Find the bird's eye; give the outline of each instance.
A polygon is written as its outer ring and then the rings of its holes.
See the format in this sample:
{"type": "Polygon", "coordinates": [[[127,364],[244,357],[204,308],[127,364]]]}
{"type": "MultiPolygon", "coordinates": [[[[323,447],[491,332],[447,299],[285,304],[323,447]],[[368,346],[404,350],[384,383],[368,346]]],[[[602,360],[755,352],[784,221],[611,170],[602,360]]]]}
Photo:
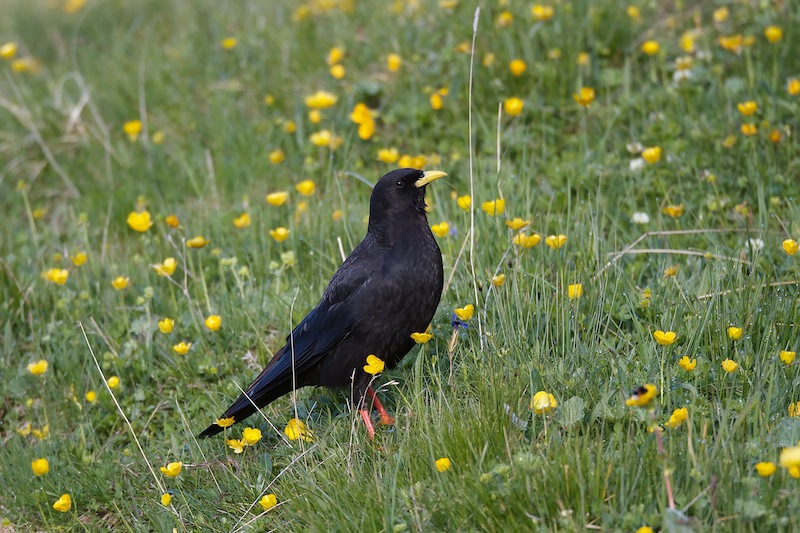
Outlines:
{"type": "Polygon", "coordinates": [[[398,180],[397,182],[396,180],[395,187],[398,189],[402,189],[404,186],[404,181],[402,180],[398,180]]]}

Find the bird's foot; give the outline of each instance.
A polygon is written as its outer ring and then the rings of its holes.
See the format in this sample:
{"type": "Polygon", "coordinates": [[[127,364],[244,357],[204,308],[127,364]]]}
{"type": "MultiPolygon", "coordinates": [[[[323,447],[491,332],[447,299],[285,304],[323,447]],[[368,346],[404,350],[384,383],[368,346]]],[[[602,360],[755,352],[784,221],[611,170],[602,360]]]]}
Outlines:
{"type": "Polygon", "coordinates": [[[359,409],[359,413],[366,427],[368,435],[371,440],[375,438],[375,431],[369,412],[365,409],[359,409]]]}
{"type": "Polygon", "coordinates": [[[383,406],[374,390],[370,387],[367,387],[367,393],[372,401],[374,406],[378,412],[380,419],[381,425],[394,425],[396,422],[395,418],[389,415],[384,406],[383,406]]]}
{"type": "Polygon", "coordinates": [[[388,413],[384,411],[385,412],[379,412],[380,423],[383,425],[393,425],[396,423],[396,419],[388,414],[388,413]]]}

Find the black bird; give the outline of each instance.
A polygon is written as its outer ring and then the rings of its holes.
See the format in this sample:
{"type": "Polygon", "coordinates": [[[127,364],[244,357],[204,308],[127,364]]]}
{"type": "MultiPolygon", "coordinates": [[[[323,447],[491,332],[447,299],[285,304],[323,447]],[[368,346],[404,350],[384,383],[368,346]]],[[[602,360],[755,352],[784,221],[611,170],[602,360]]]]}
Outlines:
{"type": "MultiPolygon", "coordinates": [[[[391,171],[382,177],[375,186],[371,195],[369,223],[366,235],[336,272],[325,290],[319,303],[292,332],[264,369],[222,416],[240,422],[262,407],[297,388],[308,386],[352,387],[354,400],[372,438],[375,432],[364,403],[364,393],[369,394],[385,425],[393,422],[369,385],[372,376],[363,370],[367,356],[373,354],[385,362],[387,368],[394,368],[415,344],[410,334],[425,331],[434,315],[443,290],[443,267],[441,253],[427,222],[425,196],[426,184],[447,174],[440,171],[427,171],[405,168],[391,171]]],[[[221,432],[223,428],[214,423],[201,433],[199,437],[208,437],[221,432]]]]}

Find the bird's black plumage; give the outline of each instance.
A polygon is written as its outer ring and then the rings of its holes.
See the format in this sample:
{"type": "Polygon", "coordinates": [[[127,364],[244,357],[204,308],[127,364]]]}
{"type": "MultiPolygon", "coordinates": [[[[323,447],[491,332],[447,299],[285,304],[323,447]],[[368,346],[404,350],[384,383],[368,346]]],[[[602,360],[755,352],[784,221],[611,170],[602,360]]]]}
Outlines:
{"type": "MultiPolygon", "coordinates": [[[[393,368],[413,347],[412,333],[424,331],[432,319],[440,300],[443,284],[443,268],[441,254],[428,225],[425,212],[425,190],[427,183],[445,174],[441,172],[424,172],[407,168],[392,171],[383,176],[374,187],[370,201],[369,225],[365,237],[335,273],[318,304],[288,336],[286,344],[278,350],[265,368],[220,418],[233,417],[236,423],[256,412],[253,402],[260,408],[297,388],[308,386],[344,387],[352,385],[356,404],[363,397],[371,377],[363,369],[367,356],[373,354],[385,361],[387,368],[393,368]]],[[[223,430],[215,424],[202,431],[200,437],[209,437],[223,430]]]]}

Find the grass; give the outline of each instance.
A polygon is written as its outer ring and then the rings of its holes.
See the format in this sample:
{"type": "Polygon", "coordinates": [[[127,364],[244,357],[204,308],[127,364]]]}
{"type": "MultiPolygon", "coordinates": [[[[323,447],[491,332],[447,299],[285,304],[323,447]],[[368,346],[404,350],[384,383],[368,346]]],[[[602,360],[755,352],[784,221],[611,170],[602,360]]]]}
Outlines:
{"type": "MultiPolygon", "coordinates": [[[[555,3],[552,20],[535,21],[527,4],[508,6],[514,21],[505,29],[494,23],[504,8],[483,4],[474,48],[472,169],[468,128],[469,55],[475,4],[424,2],[127,2],[10,2],[0,20],[0,42],[18,42],[17,58],[35,58],[33,69],[0,60],[0,332],[0,439],[0,521],[8,530],[216,530],[435,531],[664,530],[792,531],[798,529],[798,481],[784,468],[765,478],[754,469],[800,441],[800,424],[786,407],[800,399],[797,365],[782,363],[778,352],[797,350],[799,258],[783,251],[781,241],[800,236],[797,124],[800,100],[787,83],[800,75],[799,9],[791,2],[768,4],[687,2],[675,8],[640,2],[638,20],[616,1],[555,3]],[[411,351],[399,368],[378,378],[384,402],[398,420],[369,441],[344,392],[306,389],[278,401],[247,421],[264,436],[238,456],[220,439],[194,440],[267,362],[289,331],[317,302],[327,281],[366,230],[370,184],[401,163],[376,160],[378,149],[392,147],[450,175],[429,187],[430,223],[449,222],[450,233],[438,238],[449,283],[432,326],[433,340],[411,351]],[[505,219],[531,220],[524,232],[568,236],[560,249],[515,246],[505,219]],[[364,142],[348,116],[359,101],[377,111],[375,136],[364,142]],[[321,89],[339,99],[313,125],[303,98],[321,89]],[[471,302],[477,310],[450,350],[452,311],[471,302]],[[632,390],[648,382],[658,389],[651,409],[625,406],[632,390]],[[311,442],[287,440],[282,429],[296,415],[313,431],[311,442]],[[344,48],[345,78],[332,79],[325,59],[333,46],[344,48]],[[141,234],[125,224],[129,212],[145,209],[153,215],[153,227],[141,234]],[[555,397],[558,407],[543,415],[531,411],[532,396],[542,389],[555,397]],[[323,128],[342,138],[337,150],[312,145],[308,137],[323,128]],[[473,171],[474,253],[469,245],[470,215],[454,199],[468,194],[473,171]],[[498,115],[498,107],[509,96],[525,101],[520,116],[498,115]],[[678,427],[651,430],[683,406],[689,418],[678,427]],[[480,204],[502,196],[507,206],[501,216],[487,216],[480,204]],[[583,86],[595,89],[595,101],[585,109],[571,98],[583,86]],[[635,144],[663,149],[658,163],[644,163],[635,144]],[[739,34],[755,40],[732,52],[718,38],[739,34]],[[691,56],[690,79],[675,82],[676,60],[691,56]],[[178,478],[166,478],[157,468],[175,460],[185,464],[178,478]],[[167,279],[151,266],[174,257],[179,268],[167,279]],[[656,330],[677,332],[676,343],[660,347],[652,337],[656,330]],[[63,286],[42,278],[51,267],[70,271],[63,286]],[[264,198],[272,191],[289,191],[288,203],[271,207],[264,198]],[[763,32],[771,23],[783,27],[782,39],[770,44],[763,32]],[[315,192],[304,198],[294,188],[304,178],[315,181],[315,192]],[[647,39],[660,42],[660,53],[648,57],[639,49],[647,39]],[[30,463],[44,456],[50,472],[36,478],[30,463]],[[275,493],[279,505],[264,513],[256,501],[275,493]],[[758,103],[756,115],[744,117],[736,105],[751,100],[758,103]],[[173,333],[161,334],[156,323],[166,316],[176,320],[173,333]],[[143,129],[132,142],[122,128],[136,119],[143,129]],[[442,110],[432,110],[430,95],[446,87],[442,110]],[[507,63],[523,58],[528,70],[514,78],[507,63]],[[66,492],[73,504],[64,514],[51,507],[66,492]],[[212,241],[200,250],[183,243],[198,234],[212,241]],[[680,37],[693,29],[694,51],[681,50],[680,37]],[[388,72],[386,55],[402,56],[400,71],[388,72]],[[218,333],[203,326],[212,313],[223,318],[218,333]],[[35,376],[26,367],[44,358],[48,371],[35,376]],[[676,364],[684,354],[698,363],[690,373],[676,364]],[[252,224],[239,230],[231,221],[246,211],[252,224]],[[283,243],[269,236],[280,225],[291,231],[283,243]],[[171,349],[179,340],[193,343],[185,357],[171,349]],[[675,219],[661,209],[681,203],[685,212],[675,219]],[[568,285],[582,283],[581,298],[569,299],[568,285]],[[449,457],[452,469],[438,473],[435,460],[449,457]],[[110,285],[118,275],[131,278],[122,291],[110,285]],[[729,325],[744,329],[739,341],[727,337],[729,325]],[[633,212],[648,213],[647,224],[632,223],[633,212]],[[748,137],[739,128],[752,122],[759,131],[748,137]],[[727,358],[740,366],[730,374],[721,367],[727,358]],[[112,375],[120,379],[113,392],[103,381],[112,375]],[[238,39],[231,50],[220,46],[226,36],[238,39]],[[71,261],[80,251],[89,259],[79,267],[71,261]],[[176,229],[164,222],[171,213],[181,221],[176,229]],[[275,149],[283,150],[285,161],[270,162],[275,149]],[[163,490],[173,495],[169,507],[160,503],[163,490]],[[506,275],[502,287],[491,285],[495,274],[506,275]]],[[[228,430],[237,439],[245,425],[228,430]]]]}

